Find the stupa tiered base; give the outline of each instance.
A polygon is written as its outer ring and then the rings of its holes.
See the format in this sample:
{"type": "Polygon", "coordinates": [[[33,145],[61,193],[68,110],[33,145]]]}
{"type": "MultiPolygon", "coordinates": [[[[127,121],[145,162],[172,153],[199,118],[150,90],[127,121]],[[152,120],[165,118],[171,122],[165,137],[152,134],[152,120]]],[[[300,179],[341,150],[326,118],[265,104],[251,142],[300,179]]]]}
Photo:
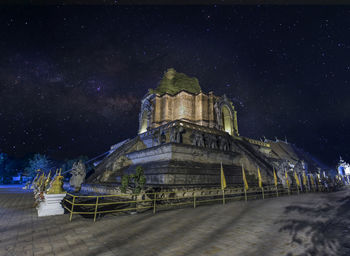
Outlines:
{"type": "Polygon", "coordinates": [[[64,214],[64,209],[61,204],[61,202],[66,195],[66,193],[60,194],[48,194],[44,193],[44,200],[40,202],[37,208],[39,218],[40,217],[45,216],[60,215],[64,214]]]}

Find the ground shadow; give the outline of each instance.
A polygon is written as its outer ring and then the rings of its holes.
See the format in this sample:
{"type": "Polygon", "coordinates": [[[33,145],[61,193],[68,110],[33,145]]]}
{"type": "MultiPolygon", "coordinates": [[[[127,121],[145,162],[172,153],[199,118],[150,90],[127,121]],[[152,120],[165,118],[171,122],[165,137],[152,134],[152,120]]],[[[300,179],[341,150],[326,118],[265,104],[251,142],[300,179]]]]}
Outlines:
{"type": "MultiPolygon", "coordinates": [[[[350,225],[350,196],[336,196],[329,194],[325,194],[325,199],[319,206],[315,207],[307,206],[298,204],[286,207],[285,213],[292,218],[280,221],[282,225],[279,231],[282,232],[288,232],[291,236],[291,242],[299,245],[305,248],[304,252],[297,254],[294,252],[289,252],[286,256],[297,255],[302,256],[306,255],[329,256],[335,256],[350,255],[350,243],[349,239],[350,225]]],[[[340,195],[345,195],[341,192],[336,192],[340,195]]]]}

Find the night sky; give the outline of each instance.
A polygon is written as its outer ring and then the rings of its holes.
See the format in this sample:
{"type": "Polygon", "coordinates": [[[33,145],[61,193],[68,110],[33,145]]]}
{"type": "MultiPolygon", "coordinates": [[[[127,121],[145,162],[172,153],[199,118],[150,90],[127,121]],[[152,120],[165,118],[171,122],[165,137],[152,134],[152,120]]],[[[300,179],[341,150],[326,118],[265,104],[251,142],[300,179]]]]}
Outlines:
{"type": "Polygon", "coordinates": [[[214,91],[216,95],[226,94],[233,102],[238,112],[238,124],[241,135],[258,139],[264,136],[271,139],[284,138],[309,152],[334,167],[340,155],[350,162],[349,146],[350,104],[350,6],[211,6],[26,6],[0,6],[0,150],[14,157],[26,157],[33,153],[45,154],[57,160],[85,155],[92,157],[105,152],[112,145],[137,134],[140,101],[150,87],[154,89],[168,67],[173,67],[178,71],[197,77],[204,92],[214,91]]]}

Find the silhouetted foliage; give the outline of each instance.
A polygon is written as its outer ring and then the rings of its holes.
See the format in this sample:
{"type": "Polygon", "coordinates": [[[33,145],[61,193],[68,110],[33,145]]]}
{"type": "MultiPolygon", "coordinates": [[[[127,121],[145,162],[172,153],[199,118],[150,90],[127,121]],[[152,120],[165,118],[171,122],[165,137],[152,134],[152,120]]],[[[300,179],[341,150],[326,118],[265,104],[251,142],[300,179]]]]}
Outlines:
{"type": "Polygon", "coordinates": [[[18,169],[18,165],[15,160],[9,158],[7,154],[5,153],[0,153],[0,183],[11,183],[12,181],[12,177],[17,175],[19,170],[18,169]]]}
{"type": "Polygon", "coordinates": [[[39,154],[35,154],[32,158],[28,160],[28,164],[26,168],[25,169],[26,175],[29,176],[33,177],[36,175],[36,171],[39,169],[47,173],[52,169],[56,169],[55,168],[51,160],[49,160],[47,156],[37,153],[39,154]]]}
{"type": "MultiPolygon", "coordinates": [[[[61,166],[62,170],[62,174],[63,173],[71,169],[72,169],[72,167],[74,163],[80,161],[78,160],[82,160],[84,162],[88,161],[88,157],[86,156],[79,156],[79,157],[72,159],[68,159],[64,160],[64,162],[61,166]]],[[[87,166],[87,173],[90,170],[87,166]]],[[[69,175],[69,173],[66,174],[69,175]]]]}

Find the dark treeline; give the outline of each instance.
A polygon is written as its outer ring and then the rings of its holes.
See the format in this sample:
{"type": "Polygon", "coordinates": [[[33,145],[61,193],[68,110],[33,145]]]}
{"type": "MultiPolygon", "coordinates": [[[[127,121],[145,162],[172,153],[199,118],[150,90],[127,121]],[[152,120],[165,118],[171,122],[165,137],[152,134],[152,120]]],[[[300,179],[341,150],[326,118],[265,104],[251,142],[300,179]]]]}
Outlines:
{"type": "Polygon", "coordinates": [[[0,184],[22,183],[26,177],[26,179],[31,179],[35,176],[38,169],[46,173],[50,172],[54,172],[58,169],[62,169],[62,173],[72,168],[74,162],[81,160],[85,161],[89,160],[87,156],[80,156],[76,158],[72,159],[66,159],[62,161],[57,161],[44,154],[37,153],[26,158],[19,158],[21,159],[10,157],[6,152],[0,152],[0,184]],[[13,176],[14,177],[19,177],[19,180],[14,180],[13,176]]]}

